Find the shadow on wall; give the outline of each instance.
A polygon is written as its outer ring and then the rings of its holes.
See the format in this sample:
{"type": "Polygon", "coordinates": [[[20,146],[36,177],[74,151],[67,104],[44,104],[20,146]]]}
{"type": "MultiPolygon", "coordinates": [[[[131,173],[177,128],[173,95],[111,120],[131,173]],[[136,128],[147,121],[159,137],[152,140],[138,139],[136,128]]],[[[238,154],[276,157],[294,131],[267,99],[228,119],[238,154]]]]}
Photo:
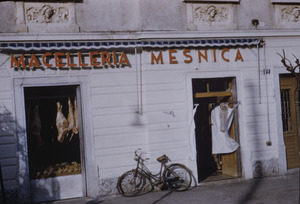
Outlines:
{"type": "MultiPolygon", "coordinates": [[[[254,178],[251,183],[247,190],[241,198],[238,203],[241,204],[245,204],[251,202],[254,198],[255,194],[258,190],[261,184],[262,179],[261,178],[263,173],[262,168],[262,162],[258,160],[252,165],[253,176],[254,178]]],[[[252,116],[256,116],[260,114],[259,107],[260,106],[262,105],[260,101],[256,100],[260,98],[257,98],[258,93],[257,95],[258,90],[256,85],[254,84],[249,84],[249,100],[247,103],[253,107],[252,110],[248,110],[250,111],[248,112],[252,114],[252,116]]],[[[254,127],[255,128],[251,128],[252,132],[252,138],[248,138],[255,142],[258,141],[259,137],[259,132],[257,127],[254,127]]],[[[257,146],[258,145],[251,145],[251,150],[250,154],[253,155],[253,153],[256,153],[256,158],[253,159],[259,158],[262,156],[257,154],[259,154],[259,150],[257,146]]],[[[256,122],[252,125],[256,126],[256,122]]],[[[246,123],[250,126],[248,122],[247,120],[246,123]]]]}
{"type": "MultiPolygon", "coordinates": [[[[3,188],[0,193],[0,203],[30,203],[32,198],[30,194],[30,189],[31,187],[29,175],[27,148],[26,134],[26,130],[18,124],[18,123],[12,115],[12,113],[7,109],[5,105],[0,105],[0,161],[2,169],[3,188]],[[17,185],[13,185],[14,182],[17,185]]],[[[50,192],[59,192],[60,187],[58,182],[53,178],[51,185],[52,189],[46,188],[42,185],[43,181],[36,183],[36,188],[43,196],[49,200],[57,199],[58,195],[54,195],[50,192]]]]}

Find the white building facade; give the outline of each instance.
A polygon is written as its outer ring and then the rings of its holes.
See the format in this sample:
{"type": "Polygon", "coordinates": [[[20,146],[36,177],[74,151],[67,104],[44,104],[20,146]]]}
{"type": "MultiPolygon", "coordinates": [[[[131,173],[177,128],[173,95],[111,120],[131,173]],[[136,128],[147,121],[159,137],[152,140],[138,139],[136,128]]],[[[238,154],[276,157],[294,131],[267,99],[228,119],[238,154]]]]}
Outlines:
{"type": "Polygon", "coordinates": [[[204,1],[200,0],[130,1],[113,0],[101,1],[84,0],[51,2],[11,1],[1,2],[0,40],[0,158],[3,181],[6,197],[21,202],[56,200],[76,197],[116,195],[116,181],[122,173],[135,167],[134,151],[141,147],[150,159],[148,166],[155,172],[158,168],[157,157],[166,154],[175,162],[182,163],[192,170],[197,185],[216,180],[282,175],[299,168],[299,150],[294,90],[296,89],[296,80],[281,63],[282,49],[293,64],[294,56],[300,58],[300,2],[295,0],[286,1],[276,0],[227,0],[204,1]],[[231,153],[213,154],[212,111],[223,104],[230,108],[237,107],[233,113],[233,119],[228,133],[240,147],[231,153]]]}

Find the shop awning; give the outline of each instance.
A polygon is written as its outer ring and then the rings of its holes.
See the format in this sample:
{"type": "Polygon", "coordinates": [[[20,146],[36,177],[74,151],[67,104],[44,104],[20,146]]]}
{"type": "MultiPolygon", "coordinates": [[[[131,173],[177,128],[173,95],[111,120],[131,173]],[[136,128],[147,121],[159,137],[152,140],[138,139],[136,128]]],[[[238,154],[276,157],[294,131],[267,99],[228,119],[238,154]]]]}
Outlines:
{"type": "Polygon", "coordinates": [[[258,45],[261,41],[258,39],[201,39],[194,39],[192,40],[171,40],[149,41],[82,41],[76,42],[72,41],[56,42],[5,42],[0,43],[0,51],[4,52],[11,51],[35,51],[68,50],[79,50],[102,49],[130,48],[179,48],[181,47],[186,48],[190,47],[195,48],[200,47],[228,47],[249,46],[258,45]]]}

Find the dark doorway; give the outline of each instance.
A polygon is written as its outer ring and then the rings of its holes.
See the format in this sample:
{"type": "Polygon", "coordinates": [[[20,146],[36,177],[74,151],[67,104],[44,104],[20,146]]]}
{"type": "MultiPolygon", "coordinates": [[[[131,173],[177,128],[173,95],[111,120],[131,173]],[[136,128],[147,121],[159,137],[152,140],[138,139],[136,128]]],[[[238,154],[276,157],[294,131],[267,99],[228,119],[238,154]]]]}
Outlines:
{"type": "Polygon", "coordinates": [[[202,181],[212,174],[217,171],[217,165],[212,154],[212,145],[211,128],[209,119],[210,115],[209,107],[209,103],[211,103],[211,99],[207,98],[208,99],[197,100],[198,107],[194,117],[196,128],[195,127],[196,143],[197,157],[198,177],[198,181],[202,181]]]}
{"type": "MultiPolygon", "coordinates": [[[[198,181],[205,181],[218,180],[230,178],[235,178],[239,176],[239,168],[237,160],[237,152],[222,154],[212,154],[212,132],[211,113],[213,109],[223,103],[228,103],[231,109],[236,102],[236,93],[235,78],[211,78],[209,79],[192,79],[193,93],[193,100],[194,104],[197,108],[194,118],[195,124],[196,150],[197,150],[197,161],[198,181]]],[[[234,114],[233,122],[228,132],[230,137],[238,143],[237,128],[238,128],[237,121],[237,114],[234,114]]]]}

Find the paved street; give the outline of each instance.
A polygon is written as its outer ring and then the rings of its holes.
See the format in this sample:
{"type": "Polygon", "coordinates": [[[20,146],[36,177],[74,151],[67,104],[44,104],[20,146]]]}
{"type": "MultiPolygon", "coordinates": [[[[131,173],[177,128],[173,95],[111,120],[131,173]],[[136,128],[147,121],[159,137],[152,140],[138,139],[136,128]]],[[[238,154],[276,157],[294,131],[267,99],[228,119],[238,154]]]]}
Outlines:
{"type": "Polygon", "coordinates": [[[84,198],[53,202],[51,202],[56,204],[63,203],[68,203],[73,204],[82,203],[95,204],[99,203],[104,204],[150,204],[182,204],[180,203],[199,204],[201,203],[206,204],[263,204],[299,204],[299,171],[294,171],[293,173],[283,176],[258,179],[245,180],[241,179],[235,180],[226,180],[218,182],[208,183],[203,184],[188,191],[182,192],[160,191],[148,193],[148,194],[141,196],[130,198],[119,196],[107,198],[84,198]]]}

